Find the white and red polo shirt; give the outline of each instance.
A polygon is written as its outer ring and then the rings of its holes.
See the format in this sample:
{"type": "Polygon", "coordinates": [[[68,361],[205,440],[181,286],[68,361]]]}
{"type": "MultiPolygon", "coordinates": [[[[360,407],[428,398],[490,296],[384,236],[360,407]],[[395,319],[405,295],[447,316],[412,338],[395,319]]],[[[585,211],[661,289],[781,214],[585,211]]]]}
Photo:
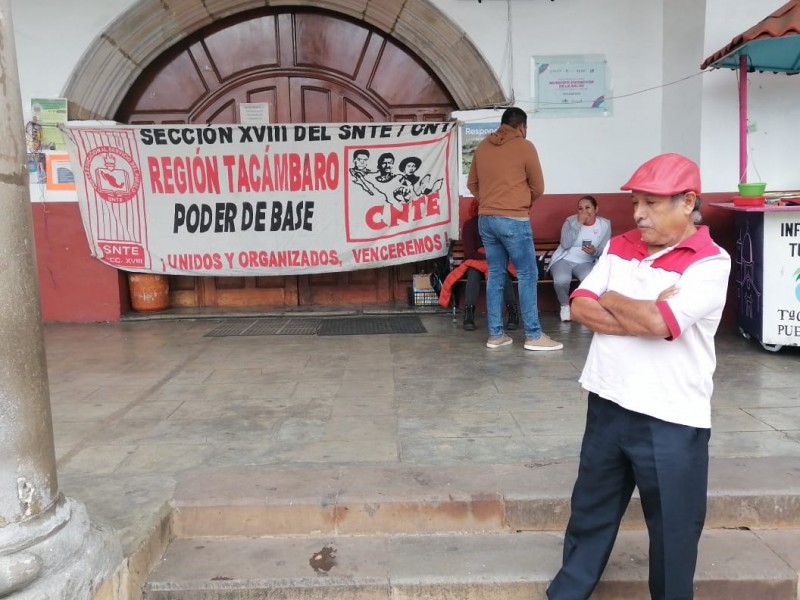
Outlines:
{"type": "Polygon", "coordinates": [[[609,290],[634,299],[655,300],[661,291],[673,285],[679,286],[678,294],[656,303],[671,333],[670,338],[594,334],[580,382],[584,388],[618,404],[624,408],[666,421],[701,428],[710,428],[710,401],[713,390],[712,378],[716,363],[714,340],[726,299],[730,266],[730,255],[712,241],[707,227],[699,226],[695,234],[675,246],[650,255],[637,229],[611,239],[596,265],[570,298],[581,296],[596,299],[609,290]]]}

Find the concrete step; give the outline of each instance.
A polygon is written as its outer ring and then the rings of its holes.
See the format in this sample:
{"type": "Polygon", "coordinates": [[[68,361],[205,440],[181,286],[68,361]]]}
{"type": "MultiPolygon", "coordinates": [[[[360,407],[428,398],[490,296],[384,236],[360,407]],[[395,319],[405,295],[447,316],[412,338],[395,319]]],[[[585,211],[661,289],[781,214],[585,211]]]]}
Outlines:
{"type": "MultiPolygon", "coordinates": [[[[319,536],[287,536],[252,539],[196,539],[175,541],[152,573],[144,589],[146,600],[254,600],[264,598],[288,600],[414,600],[544,600],[547,583],[559,566],[562,536],[556,533],[528,532],[435,535],[319,536]]],[[[695,600],[796,600],[800,547],[800,530],[769,531],[709,530],[702,537],[696,580],[695,600]]],[[[640,600],[647,597],[647,539],[644,530],[621,531],[607,570],[592,600],[640,600]]]]}
{"type": "MultiPolygon", "coordinates": [[[[289,471],[250,469],[201,471],[179,482],[174,496],[171,526],[173,541],[145,585],[146,600],[364,599],[525,600],[544,599],[544,590],[560,563],[562,536],[569,512],[569,499],[577,465],[569,464],[414,466],[308,469],[289,471]]],[[[794,458],[744,459],[714,459],[710,471],[709,508],[696,577],[696,599],[798,600],[798,573],[800,569],[800,464],[794,458]]],[[[637,500],[633,501],[602,583],[592,599],[622,600],[647,598],[647,537],[637,500]]]]}
{"type": "MultiPolygon", "coordinates": [[[[209,470],[179,482],[173,502],[173,535],[178,538],[211,537],[257,537],[283,535],[339,535],[538,531],[563,532],[569,513],[569,500],[577,468],[574,463],[531,465],[384,466],[372,468],[310,469],[291,471],[237,470],[209,470]]],[[[711,462],[706,529],[775,529],[800,527],[800,464],[795,458],[716,459],[711,462]]],[[[623,523],[623,529],[642,529],[644,525],[638,501],[635,497],[623,523]]]]}

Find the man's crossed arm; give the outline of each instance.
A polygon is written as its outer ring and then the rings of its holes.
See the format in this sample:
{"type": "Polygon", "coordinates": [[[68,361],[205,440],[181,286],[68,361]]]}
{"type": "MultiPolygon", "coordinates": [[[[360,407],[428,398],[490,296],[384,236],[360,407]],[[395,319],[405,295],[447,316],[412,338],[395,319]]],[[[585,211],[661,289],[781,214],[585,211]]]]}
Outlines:
{"type": "Polygon", "coordinates": [[[671,333],[656,303],[678,293],[678,286],[670,286],[661,292],[656,300],[641,300],[633,299],[613,291],[606,292],[596,299],[584,296],[575,297],[571,304],[571,314],[573,319],[578,321],[597,333],[667,338],[671,333]]]}

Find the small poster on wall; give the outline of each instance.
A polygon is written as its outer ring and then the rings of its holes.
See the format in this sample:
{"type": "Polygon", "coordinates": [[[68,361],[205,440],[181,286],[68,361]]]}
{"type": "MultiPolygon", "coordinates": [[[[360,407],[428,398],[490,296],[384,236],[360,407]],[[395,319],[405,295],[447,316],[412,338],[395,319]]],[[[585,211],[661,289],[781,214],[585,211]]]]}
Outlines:
{"type": "Polygon", "coordinates": [[[459,123],[458,132],[459,142],[458,146],[459,154],[459,196],[472,197],[467,187],[467,179],[476,147],[485,137],[499,128],[503,110],[484,109],[471,111],[456,111],[451,114],[459,123]]]}
{"type": "Polygon", "coordinates": [[[460,126],[461,144],[461,175],[466,178],[468,176],[475,150],[477,146],[486,136],[495,131],[500,127],[500,121],[495,122],[467,122],[460,126]]]}
{"type": "Polygon", "coordinates": [[[37,152],[48,150],[67,151],[67,145],[58,126],[65,124],[68,120],[67,103],[66,98],[33,98],[31,102],[31,119],[26,126],[29,152],[37,152]]]}
{"type": "Polygon", "coordinates": [[[51,190],[69,191],[76,189],[74,175],[69,153],[49,153],[45,155],[46,157],[46,189],[51,190]]]}
{"type": "Polygon", "coordinates": [[[537,56],[531,58],[531,94],[534,101],[534,116],[607,116],[611,113],[610,100],[610,92],[607,84],[606,59],[600,55],[577,55],[575,56],[537,56]]]}

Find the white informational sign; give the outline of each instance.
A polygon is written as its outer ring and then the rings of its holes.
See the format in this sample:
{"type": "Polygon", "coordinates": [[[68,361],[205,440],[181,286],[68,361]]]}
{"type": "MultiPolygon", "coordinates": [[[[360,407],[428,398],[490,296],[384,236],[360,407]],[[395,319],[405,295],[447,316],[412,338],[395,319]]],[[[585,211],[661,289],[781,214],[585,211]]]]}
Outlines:
{"type": "Polygon", "coordinates": [[[609,95],[606,79],[606,60],[601,56],[537,56],[531,58],[531,94],[534,99],[535,115],[540,116],[607,116],[610,112],[609,95]]]}
{"type": "Polygon", "coordinates": [[[762,343],[776,345],[800,345],[800,211],[764,213],[763,294],[763,328],[762,343]]]}
{"type": "Polygon", "coordinates": [[[265,102],[259,103],[239,103],[239,118],[240,124],[250,125],[269,124],[269,103],[265,102]]]}
{"type": "Polygon", "coordinates": [[[291,275],[357,270],[420,261],[446,254],[454,213],[457,217],[455,123],[127,126],[96,126],[76,121],[67,125],[64,133],[69,140],[82,219],[92,254],[107,265],[131,271],[187,275],[291,275]]]}

